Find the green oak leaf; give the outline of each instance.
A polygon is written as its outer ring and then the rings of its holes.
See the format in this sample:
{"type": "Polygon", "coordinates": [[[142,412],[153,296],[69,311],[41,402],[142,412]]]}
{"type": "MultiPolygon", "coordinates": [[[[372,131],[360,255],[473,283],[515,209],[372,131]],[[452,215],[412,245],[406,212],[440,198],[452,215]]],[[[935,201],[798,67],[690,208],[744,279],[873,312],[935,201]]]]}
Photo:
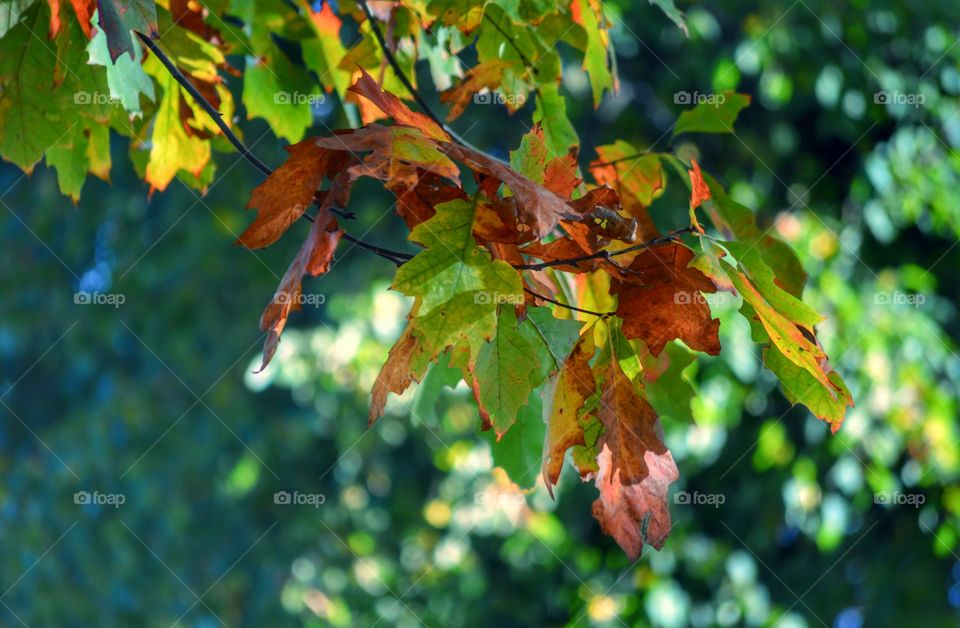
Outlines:
{"type": "Polygon", "coordinates": [[[536,484],[542,456],[543,443],[546,427],[542,417],[542,401],[538,390],[530,394],[526,404],[517,411],[516,424],[497,441],[495,432],[491,431],[483,433],[491,448],[494,464],[503,469],[511,480],[524,489],[531,488],[536,484]]]}
{"type": "Polygon", "coordinates": [[[703,102],[699,102],[693,109],[682,111],[673,130],[673,137],[686,132],[717,133],[732,133],[734,129],[734,123],[740,111],[750,104],[752,98],[748,95],[736,93],[729,89],[719,94],[712,95],[703,102]]]}
{"type": "Polygon", "coordinates": [[[690,35],[682,12],[675,7],[674,0],[650,0],[650,3],[659,7],[669,19],[673,21],[685,34],[690,35]]]}
{"type": "Polygon", "coordinates": [[[475,243],[472,232],[477,198],[470,200],[456,200],[437,205],[435,216],[414,228],[408,239],[428,247],[399,269],[392,285],[393,289],[422,299],[421,311],[424,315],[462,293],[475,292],[478,306],[493,303],[498,299],[522,302],[523,292],[518,273],[508,264],[502,261],[493,261],[487,251],[475,243]]]}
{"type": "Polygon", "coordinates": [[[548,308],[529,308],[527,318],[519,324],[510,304],[500,305],[496,333],[490,342],[481,348],[470,370],[475,379],[478,401],[498,436],[502,436],[514,424],[519,410],[526,403],[532,391],[543,383],[551,373],[557,372],[578,337],[581,324],[577,321],[556,319],[548,308]]]}
{"type": "Polygon", "coordinates": [[[584,52],[583,69],[588,73],[593,95],[594,107],[599,106],[604,90],[613,90],[614,80],[608,61],[608,45],[603,40],[603,32],[601,28],[602,14],[602,4],[598,3],[594,6],[589,0],[585,0],[581,5],[581,12],[582,26],[586,34],[586,46],[584,52]]]}
{"type": "Polygon", "coordinates": [[[155,0],[98,0],[97,5],[100,18],[99,24],[105,34],[111,60],[115,61],[125,52],[129,54],[131,58],[135,58],[137,52],[131,32],[132,30],[155,39],[159,37],[157,21],[157,12],[155,0]]]}
{"type": "MultiPolygon", "coordinates": [[[[676,343],[672,342],[667,344],[664,351],[657,360],[666,363],[666,368],[653,379],[647,377],[644,382],[648,400],[659,416],[686,423],[693,422],[691,403],[697,392],[695,386],[695,375],[697,367],[696,356],[690,351],[676,343]]],[[[653,365],[647,367],[652,369],[653,365]]]]}
{"type": "Polygon", "coordinates": [[[156,78],[161,94],[154,121],[149,160],[146,168],[145,177],[153,189],[164,190],[180,171],[184,171],[196,177],[200,176],[210,161],[211,155],[211,146],[209,141],[188,134],[181,121],[180,112],[181,87],[174,77],[167,72],[156,58],[151,55],[144,64],[145,71],[156,78]]]}
{"type": "MultiPolygon", "coordinates": [[[[111,97],[120,101],[126,111],[136,114],[142,113],[140,99],[141,93],[153,102],[156,97],[152,80],[143,70],[141,62],[141,49],[139,41],[133,43],[134,52],[132,56],[120,56],[115,61],[111,60],[105,31],[101,28],[97,28],[88,46],[89,63],[106,67],[107,82],[111,97]]],[[[94,22],[99,26],[98,17],[95,13],[94,22]]]]}
{"type": "Polygon", "coordinates": [[[548,150],[547,160],[565,156],[573,149],[579,146],[579,139],[575,130],[566,113],[566,101],[559,91],[558,84],[551,83],[541,86],[536,97],[536,105],[533,117],[534,123],[540,123],[543,130],[544,142],[548,150]]]}

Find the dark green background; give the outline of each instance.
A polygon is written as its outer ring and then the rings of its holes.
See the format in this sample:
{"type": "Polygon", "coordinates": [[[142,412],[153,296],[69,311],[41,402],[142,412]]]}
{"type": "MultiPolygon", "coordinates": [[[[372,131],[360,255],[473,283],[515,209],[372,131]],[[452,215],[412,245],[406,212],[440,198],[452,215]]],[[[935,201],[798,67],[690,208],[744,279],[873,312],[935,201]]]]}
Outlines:
{"type": "MultiPolygon", "coordinates": [[[[257,319],[308,227],[298,224],[274,247],[253,253],[232,244],[251,216],[242,208],[261,175],[236,155],[219,155],[219,177],[202,200],[179,182],[150,199],[117,142],[112,185],[90,180],[76,209],[58,193],[52,172],[40,167],[28,178],[7,164],[0,169],[0,472],[0,614],[3,625],[57,626],[232,625],[382,625],[505,626],[612,625],[947,626],[960,621],[958,390],[957,325],[960,144],[959,3],[776,1],[761,3],[705,2],[687,8],[689,39],[644,2],[611,2],[623,91],[594,112],[586,81],[571,57],[566,84],[586,163],[592,146],[622,138],[643,147],[668,148],[677,91],[709,93],[732,87],[755,96],[731,135],[694,137],[702,164],[795,245],[811,278],[805,298],[830,318],[821,328],[827,350],[853,390],[857,405],[836,437],[801,408],[790,409],[769,375],[759,371],[743,323],[724,313],[724,357],[703,362],[698,373],[697,425],[666,424],[667,439],[682,472],[677,490],[724,495],[721,507],[672,505],[675,527],[665,548],[631,564],[589,516],[595,490],[567,469],[555,503],[539,488],[521,509],[502,497],[473,405],[464,391],[444,391],[437,408],[400,401],[374,429],[365,430],[369,387],[404,319],[406,304],[387,290],[393,266],[343,243],[332,273],[304,286],[327,301],[294,316],[273,365],[261,377],[252,374],[260,356],[257,319]],[[78,288],[123,295],[123,306],[74,304],[78,288]],[[124,495],[119,508],[74,504],[77,490],[124,495]],[[280,490],[325,495],[320,507],[274,504],[280,490]],[[879,91],[925,95],[921,107],[876,104],[879,91]],[[875,504],[877,493],[923,496],[923,506],[875,504]]],[[[531,105],[514,116],[474,105],[456,125],[468,140],[500,155],[517,146],[529,123],[531,105]]],[[[387,195],[370,184],[355,195],[350,232],[399,249],[407,246],[387,195]]],[[[273,166],[282,162],[280,143],[258,122],[243,127],[254,152],[273,166]]],[[[686,221],[682,187],[673,182],[654,215],[664,229],[686,221]]],[[[347,125],[339,104],[325,108],[325,126],[347,125]]],[[[674,148],[693,150],[682,136],[674,148]]]]}

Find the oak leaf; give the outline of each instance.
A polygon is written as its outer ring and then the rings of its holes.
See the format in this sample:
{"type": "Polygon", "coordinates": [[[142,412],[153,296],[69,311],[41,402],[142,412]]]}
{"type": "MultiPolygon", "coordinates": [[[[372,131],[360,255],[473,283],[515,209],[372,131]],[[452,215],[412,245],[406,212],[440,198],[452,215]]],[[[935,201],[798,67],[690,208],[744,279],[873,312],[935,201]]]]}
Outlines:
{"type": "Polygon", "coordinates": [[[611,294],[618,295],[617,315],[623,319],[623,332],[627,337],[642,340],[652,355],[658,356],[668,342],[678,338],[692,349],[714,355],[720,354],[719,319],[711,319],[710,308],[701,293],[714,293],[717,289],[713,282],[698,269],[688,267],[695,254],[683,244],[671,242],[664,245],[644,249],[629,266],[629,281],[614,279],[611,283],[611,294]]]}
{"type": "Polygon", "coordinates": [[[313,138],[285,147],[289,155],[285,163],[279,167],[262,183],[253,190],[247,209],[257,209],[257,217],[240,236],[237,242],[251,249],[267,246],[278,240],[289,227],[302,216],[314,201],[316,192],[325,178],[332,179],[350,163],[353,157],[347,152],[318,147],[313,138]]]}

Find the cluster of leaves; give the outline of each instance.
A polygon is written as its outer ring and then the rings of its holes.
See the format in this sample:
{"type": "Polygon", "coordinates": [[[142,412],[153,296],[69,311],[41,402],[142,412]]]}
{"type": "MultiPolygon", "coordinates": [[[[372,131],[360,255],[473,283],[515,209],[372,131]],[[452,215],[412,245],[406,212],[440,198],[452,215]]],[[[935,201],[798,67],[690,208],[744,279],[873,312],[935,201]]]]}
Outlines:
{"type": "MultiPolygon", "coordinates": [[[[344,24],[329,5],[236,2],[206,10],[187,2],[133,2],[90,3],[4,3],[1,46],[23,45],[23,57],[3,54],[0,154],[28,170],[45,154],[66,193],[77,196],[87,171],[106,177],[105,123],[132,138],[132,157],[153,189],[164,189],[176,175],[201,188],[213,175],[212,147],[230,149],[223,132],[156,55],[143,56],[135,33],[158,37],[186,81],[230,123],[235,105],[220,75],[232,71],[225,56],[241,47],[256,57],[243,74],[243,101],[248,115],[266,118],[279,136],[300,141],[312,119],[308,103],[278,101],[276,94],[334,92],[357,106],[363,126],[291,144],[288,160],[251,193],[256,218],[238,241],[251,249],[271,245],[316,204],[310,231],[262,316],[264,368],[274,355],[288,318],[300,301],[302,277],[327,273],[344,232],[338,220],[358,178],[373,178],[397,197],[396,207],[420,253],[380,252],[400,265],[392,288],[414,299],[406,329],[391,351],[372,391],[371,422],[384,412],[388,397],[436,372],[439,385],[465,381],[474,392],[484,429],[492,430],[520,482],[531,468],[523,460],[524,422],[544,420],[547,432],[532,463],[552,492],[569,450],[582,479],[595,481],[600,494],[592,513],[630,556],[637,556],[646,542],[660,548],[671,526],[666,492],[679,473],[663,438],[659,417],[686,418],[694,353],[719,354],[718,324],[704,295],[737,294],[765,363],[779,378],[790,401],[804,405],[837,430],[852,399],[815,338],[820,316],[800,300],[805,274],[787,244],[758,228],[751,211],[733,200],[716,180],[672,153],[645,152],[623,141],[595,148],[598,157],[581,172],[578,140],[559,91],[562,63],[555,44],[562,40],[581,52],[596,104],[615,83],[606,16],[599,2],[534,0],[498,3],[441,0],[364,3],[344,11],[356,19],[361,40],[347,52],[339,40],[344,24]],[[435,80],[455,119],[477,94],[494,88],[509,107],[536,95],[532,126],[506,164],[464,143],[429,111],[415,112],[394,93],[421,101],[410,78],[416,57],[425,56],[436,76],[463,75],[456,84],[435,80]],[[690,190],[689,207],[667,215],[680,228],[661,234],[648,209],[663,195],[671,169],[690,190]],[[63,100],[81,87],[115,93],[124,107],[86,108],[70,126],[52,114],[73,111],[63,100]],[[478,63],[463,73],[454,55],[467,44],[475,48],[478,63]],[[78,63],[90,76],[77,76],[63,61],[83,54],[106,69],[78,63]],[[300,44],[304,67],[293,63],[278,39],[300,44]],[[242,33],[222,22],[219,13],[238,17],[247,25],[242,33]],[[53,99],[34,88],[47,78],[53,82],[53,99]],[[309,70],[320,76],[319,85],[302,89],[309,70]],[[707,233],[697,214],[706,215],[716,233],[707,233]],[[376,21],[389,26],[386,38],[376,21]]],[[[681,114],[673,134],[728,131],[750,97],[729,93],[722,104],[704,103],[681,114]]],[[[656,2],[682,24],[671,2],[656,2]]]]}

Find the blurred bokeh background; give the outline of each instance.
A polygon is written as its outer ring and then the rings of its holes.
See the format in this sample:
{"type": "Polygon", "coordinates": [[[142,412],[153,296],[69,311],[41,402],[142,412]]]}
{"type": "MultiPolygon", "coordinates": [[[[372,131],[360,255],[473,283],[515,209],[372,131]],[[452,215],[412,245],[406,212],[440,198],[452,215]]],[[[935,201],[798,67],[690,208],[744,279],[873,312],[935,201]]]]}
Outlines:
{"type": "MultiPolygon", "coordinates": [[[[631,564],[588,514],[596,490],[567,469],[554,502],[541,487],[518,500],[492,460],[469,393],[449,388],[392,400],[388,415],[369,431],[365,425],[370,386],[402,324],[408,303],[388,289],[392,264],[343,243],[333,272],[304,286],[320,302],[295,315],[271,367],[255,376],[261,340],[256,321],[299,244],[296,235],[255,254],[232,244],[251,216],[242,208],[261,175],[236,155],[220,156],[217,177],[203,198],[179,183],[151,199],[116,142],[112,185],[90,180],[78,208],[58,194],[53,172],[40,167],[29,178],[7,165],[0,166],[0,539],[0,624],[37,626],[419,626],[939,626],[960,624],[960,464],[958,327],[960,184],[960,3],[877,0],[679,3],[687,12],[689,39],[643,2],[605,2],[613,12],[622,92],[593,110],[586,77],[572,60],[564,79],[587,162],[593,146],[619,139],[663,151],[679,109],[674,94],[734,89],[755,95],[732,135],[696,137],[700,161],[797,249],[810,280],[804,297],[829,318],[821,327],[826,348],[853,391],[857,404],[836,436],[802,408],[791,408],[752,350],[746,323],[722,310],[724,356],[702,361],[696,369],[695,425],[666,423],[667,441],[682,471],[676,490],[722,497],[722,504],[672,504],[675,526],[665,547],[631,564]],[[116,295],[123,303],[77,304],[73,295],[82,290],[116,295]],[[278,490],[308,503],[276,504],[278,490]]],[[[515,147],[529,124],[531,105],[511,117],[503,111],[468,112],[455,126],[472,142],[500,155],[515,147]]],[[[385,213],[391,199],[371,184],[354,197],[355,231],[390,247],[405,248],[403,223],[385,213]]],[[[256,121],[243,126],[253,151],[273,166],[283,161],[281,143],[256,121]]],[[[666,229],[687,220],[678,185],[655,206],[657,222],[666,229]]],[[[349,124],[345,109],[330,100],[316,109],[315,134],[349,124]]]]}

